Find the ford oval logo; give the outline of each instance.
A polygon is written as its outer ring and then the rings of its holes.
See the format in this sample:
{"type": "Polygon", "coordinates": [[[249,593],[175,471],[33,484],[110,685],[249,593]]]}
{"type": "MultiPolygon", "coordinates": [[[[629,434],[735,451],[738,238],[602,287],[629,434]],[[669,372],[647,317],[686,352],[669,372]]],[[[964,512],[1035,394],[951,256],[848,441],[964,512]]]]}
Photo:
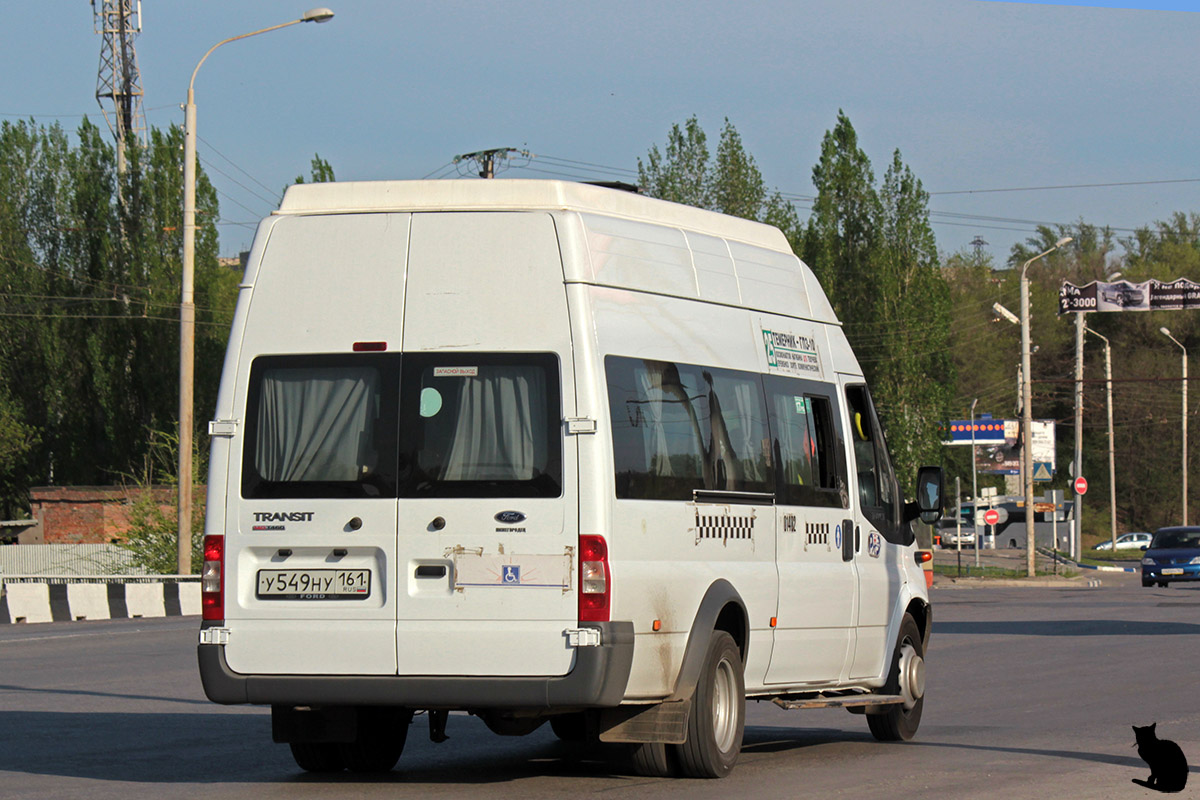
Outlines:
{"type": "Polygon", "coordinates": [[[520,512],[511,510],[497,513],[494,518],[497,522],[508,525],[513,525],[525,521],[526,515],[520,512]]]}

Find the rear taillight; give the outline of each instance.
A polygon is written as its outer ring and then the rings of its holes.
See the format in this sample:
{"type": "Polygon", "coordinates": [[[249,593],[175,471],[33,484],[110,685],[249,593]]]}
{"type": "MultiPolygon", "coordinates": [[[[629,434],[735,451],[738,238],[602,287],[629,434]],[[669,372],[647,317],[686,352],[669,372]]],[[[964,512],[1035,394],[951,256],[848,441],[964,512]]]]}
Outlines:
{"type": "Polygon", "coordinates": [[[605,622],[610,620],[611,582],[608,561],[607,545],[603,537],[596,535],[582,535],[580,539],[580,562],[579,621],[605,622]]]}
{"type": "Polygon", "coordinates": [[[223,593],[224,537],[219,535],[205,535],[203,543],[203,564],[201,576],[202,608],[202,620],[224,620],[223,593]]]}

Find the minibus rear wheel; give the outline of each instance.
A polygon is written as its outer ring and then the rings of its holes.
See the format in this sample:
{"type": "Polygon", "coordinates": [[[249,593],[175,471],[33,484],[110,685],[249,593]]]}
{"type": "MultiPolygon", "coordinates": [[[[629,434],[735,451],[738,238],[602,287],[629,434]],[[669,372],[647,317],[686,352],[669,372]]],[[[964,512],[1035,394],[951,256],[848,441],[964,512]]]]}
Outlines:
{"type": "Polygon", "coordinates": [[[390,708],[364,708],[359,711],[357,738],[354,742],[340,745],[341,759],[347,769],[359,773],[378,773],[390,771],[397,763],[402,753],[413,714],[412,709],[390,708]]]}
{"type": "Polygon", "coordinates": [[[340,745],[336,743],[318,742],[292,742],[290,747],[294,760],[300,768],[308,772],[321,773],[340,772],[345,767],[341,754],[340,745]]]}
{"type": "Polygon", "coordinates": [[[745,715],[744,667],[738,646],[729,633],[717,630],[711,637],[705,662],[693,697],[686,742],[675,747],[682,773],[689,777],[719,778],[729,774],[736,762],[740,752],[744,731],[745,715]]]}

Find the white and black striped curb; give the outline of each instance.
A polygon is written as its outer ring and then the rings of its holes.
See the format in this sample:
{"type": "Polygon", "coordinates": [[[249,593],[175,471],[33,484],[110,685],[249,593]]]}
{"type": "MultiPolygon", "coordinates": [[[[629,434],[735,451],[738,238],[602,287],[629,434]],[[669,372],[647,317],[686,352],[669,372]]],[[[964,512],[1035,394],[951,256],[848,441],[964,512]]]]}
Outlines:
{"type": "Polygon", "coordinates": [[[1102,565],[1092,565],[1080,563],[1073,560],[1062,553],[1053,554],[1049,551],[1039,547],[1038,552],[1048,557],[1056,558],[1061,563],[1069,565],[1080,569],[1093,570],[1103,572],[1140,573],[1141,567],[1125,567],[1102,565]]]}
{"type": "Polygon", "coordinates": [[[6,577],[0,597],[0,624],[76,621],[194,615],[202,613],[199,581],[163,580],[129,582],[125,581],[91,579],[84,581],[56,578],[38,580],[27,577],[17,580],[6,577]]]}

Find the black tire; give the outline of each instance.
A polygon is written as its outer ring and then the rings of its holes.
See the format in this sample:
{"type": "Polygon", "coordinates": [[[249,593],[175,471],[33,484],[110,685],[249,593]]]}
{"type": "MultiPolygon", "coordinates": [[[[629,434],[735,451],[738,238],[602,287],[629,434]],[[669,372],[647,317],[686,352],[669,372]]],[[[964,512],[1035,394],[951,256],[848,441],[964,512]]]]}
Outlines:
{"type": "Polygon", "coordinates": [[[1164,581],[1160,581],[1157,585],[1161,588],[1168,588],[1168,582],[1164,581]]]}
{"type": "Polygon", "coordinates": [[[334,743],[324,743],[302,742],[289,744],[294,759],[298,766],[305,771],[317,773],[329,773],[341,771],[344,767],[341,751],[341,745],[334,743]]]}
{"type": "Polygon", "coordinates": [[[495,734],[505,736],[523,736],[531,734],[543,725],[547,719],[539,717],[508,717],[498,714],[484,714],[480,715],[485,725],[495,734]]]}
{"type": "Polygon", "coordinates": [[[1143,588],[1150,587],[1154,585],[1154,581],[1144,578],[1143,577],[1141,582],[1143,588]]]}
{"type": "MultiPolygon", "coordinates": [[[[873,736],[880,741],[907,741],[913,738],[919,726],[923,709],[924,691],[910,708],[905,708],[905,704],[895,704],[887,707],[887,712],[867,715],[868,725],[873,736]]],[[[901,694],[900,683],[900,664],[902,652],[905,647],[911,647],[917,657],[923,659],[923,646],[921,633],[914,619],[907,612],[903,618],[894,650],[891,668],[884,690],[885,694],[901,694]]]]}
{"type": "Polygon", "coordinates": [[[588,723],[586,712],[575,712],[573,713],[557,715],[550,718],[550,727],[557,738],[563,741],[572,742],[585,742],[588,737],[588,723]]]}
{"type": "Polygon", "coordinates": [[[412,718],[411,709],[371,708],[359,710],[358,733],[356,741],[339,745],[342,762],[348,770],[358,773],[380,773],[390,771],[398,762],[406,742],[408,728],[412,718]]]}
{"type": "Polygon", "coordinates": [[[730,635],[723,631],[715,631],[710,640],[704,664],[692,701],[686,741],[673,747],[683,774],[689,777],[717,778],[727,776],[735,765],[741,750],[745,721],[744,666],[739,648],[730,635]]]}
{"type": "Polygon", "coordinates": [[[633,767],[637,774],[648,777],[673,777],[677,771],[677,765],[673,748],[660,742],[636,744],[632,746],[630,755],[633,767]]]}

